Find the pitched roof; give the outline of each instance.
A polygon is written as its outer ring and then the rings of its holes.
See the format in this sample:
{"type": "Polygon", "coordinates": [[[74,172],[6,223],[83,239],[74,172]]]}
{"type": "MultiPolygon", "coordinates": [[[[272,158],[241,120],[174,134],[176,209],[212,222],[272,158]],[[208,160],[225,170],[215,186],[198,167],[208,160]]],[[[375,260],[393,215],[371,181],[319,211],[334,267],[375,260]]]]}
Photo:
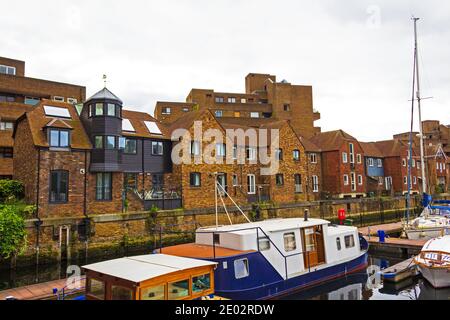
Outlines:
{"type": "Polygon", "coordinates": [[[332,151],[339,150],[342,144],[346,141],[358,141],[354,137],[348,134],[342,130],[334,130],[336,131],[323,132],[317,134],[310,139],[312,143],[316,145],[323,151],[332,151]]]}
{"type": "MultiPolygon", "coordinates": [[[[4,102],[0,102],[0,121],[15,121],[21,117],[25,113],[34,109],[34,106],[24,104],[16,103],[4,102]]],[[[0,132],[0,147],[13,147],[14,141],[12,136],[13,132],[12,130],[5,130],[0,132]]]]}
{"type": "Polygon", "coordinates": [[[131,123],[136,132],[132,132],[124,131],[122,133],[124,136],[131,137],[156,138],[161,139],[170,139],[170,133],[167,127],[163,125],[157,120],[153,117],[147,113],[122,109],[122,115],[123,119],[128,119],[131,123]],[[163,135],[157,135],[150,133],[150,132],[145,124],[146,121],[155,122],[163,135]]]}
{"type": "Polygon", "coordinates": [[[113,93],[108,89],[106,87],[96,93],[87,100],[87,102],[91,100],[116,100],[122,103],[122,100],[119,98],[113,93]]]}
{"type": "Polygon", "coordinates": [[[372,157],[383,158],[384,156],[380,149],[379,150],[375,142],[360,142],[360,144],[363,150],[364,154],[364,156],[368,157],[372,157]]]}
{"type": "Polygon", "coordinates": [[[78,149],[91,149],[92,146],[79,117],[75,107],[71,104],[47,100],[42,100],[33,110],[28,112],[17,121],[28,121],[33,141],[36,146],[43,147],[49,147],[47,137],[44,129],[45,129],[50,122],[62,124],[62,121],[72,128],[71,133],[71,148],[78,149]],[[71,119],[65,119],[61,120],[57,117],[53,116],[47,116],[44,110],[44,106],[49,106],[65,108],[70,112],[71,119]]]}
{"type": "Polygon", "coordinates": [[[394,140],[388,140],[375,142],[376,147],[379,149],[384,157],[388,157],[401,156],[402,152],[406,146],[406,145],[401,142],[401,141],[397,139],[392,139],[394,140]]]}

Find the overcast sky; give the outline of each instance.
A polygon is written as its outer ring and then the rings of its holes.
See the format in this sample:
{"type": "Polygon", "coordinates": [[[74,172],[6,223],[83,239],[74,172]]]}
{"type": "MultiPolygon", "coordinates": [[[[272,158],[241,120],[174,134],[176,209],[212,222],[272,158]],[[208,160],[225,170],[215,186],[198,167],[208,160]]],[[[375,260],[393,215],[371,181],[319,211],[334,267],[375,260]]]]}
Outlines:
{"type": "Polygon", "coordinates": [[[216,0],[151,1],[147,0],[66,0],[12,1],[0,0],[0,7],[6,10],[0,20],[0,55],[27,61],[26,72],[28,76],[86,85],[89,96],[103,87],[102,74],[108,74],[108,87],[123,100],[127,107],[152,113],[156,101],[184,101],[191,88],[208,88],[223,92],[244,92],[244,77],[251,72],[276,74],[280,81],[285,79],[294,84],[313,85],[315,108],[321,112],[322,120],[317,123],[324,131],[342,129],[363,141],[390,139],[394,133],[409,131],[413,52],[413,26],[411,20],[413,14],[420,17],[419,34],[423,97],[434,96],[423,103],[423,119],[440,119],[444,124],[450,124],[450,1],[412,1],[318,0],[314,1],[216,0]]]}

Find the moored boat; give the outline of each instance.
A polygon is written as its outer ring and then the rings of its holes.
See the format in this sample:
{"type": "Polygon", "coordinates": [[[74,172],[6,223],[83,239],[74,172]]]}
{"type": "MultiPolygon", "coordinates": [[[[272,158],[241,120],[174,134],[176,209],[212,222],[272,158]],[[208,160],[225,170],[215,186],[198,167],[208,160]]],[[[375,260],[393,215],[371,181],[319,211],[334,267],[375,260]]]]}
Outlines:
{"type": "Polygon", "coordinates": [[[368,244],[355,227],[331,225],[329,221],[318,219],[310,219],[306,218],[278,219],[236,225],[201,228],[196,231],[196,239],[195,243],[163,248],[162,251],[166,254],[207,260],[218,263],[215,273],[215,290],[218,295],[234,300],[251,300],[275,298],[315,285],[353,273],[363,270],[367,267],[367,256],[368,244]]]}
{"type": "Polygon", "coordinates": [[[450,287],[450,236],[446,236],[434,239],[427,242],[423,248],[419,256],[417,256],[414,260],[423,276],[433,287],[438,288],[450,287]]]}

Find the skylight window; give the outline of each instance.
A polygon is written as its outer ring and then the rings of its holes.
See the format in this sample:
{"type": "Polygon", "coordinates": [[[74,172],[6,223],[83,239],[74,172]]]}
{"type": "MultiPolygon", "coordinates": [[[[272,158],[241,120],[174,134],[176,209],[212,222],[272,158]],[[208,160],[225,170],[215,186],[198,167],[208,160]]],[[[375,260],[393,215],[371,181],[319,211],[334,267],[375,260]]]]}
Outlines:
{"type": "Polygon", "coordinates": [[[148,121],[144,121],[145,124],[147,128],[151,134],[162,135],[162,133],[155,122],[148,121]]]}
{"type": "Polygon", "coordinates": [[[49,106],[44,106],[45,115],[48,116],[54,117],[71,119],[71,116],[69,110],[66,108],[57,107],[49,106]]]}
{"type": "Polygon", "coordinates": [[[123,119],[122,122],[122,130],[124,131],[131,132],[135,132],[135,130],[130,120],[128,119],[123,119]]]}

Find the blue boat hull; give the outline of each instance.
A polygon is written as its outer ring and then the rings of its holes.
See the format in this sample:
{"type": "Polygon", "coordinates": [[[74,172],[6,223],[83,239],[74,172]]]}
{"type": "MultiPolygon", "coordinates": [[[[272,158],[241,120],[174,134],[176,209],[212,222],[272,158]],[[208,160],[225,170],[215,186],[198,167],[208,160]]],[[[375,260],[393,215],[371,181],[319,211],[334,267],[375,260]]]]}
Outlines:
{"type": "Polygon", "coordinates": [[[359,257],[347,262],[325,268],[320,270],[314,271],[284,280],[259,251],[254,253],[214,260],[219,263],[215,273],[215,291],[217,295],[233,300],[256,300],[271,299],[279,297],[299,291],[311,286],[318,285],[323,283],[346,275],[364,270],[367,266],[367,261],[368,257],[367,253],[362,253],[359,257]],[[249,276],[243,279],[236,279],[234,272],[234,260],[247,258],[249,262],[249,276]],[[226,267],[224,269],[224,261],[226,267]]]}

